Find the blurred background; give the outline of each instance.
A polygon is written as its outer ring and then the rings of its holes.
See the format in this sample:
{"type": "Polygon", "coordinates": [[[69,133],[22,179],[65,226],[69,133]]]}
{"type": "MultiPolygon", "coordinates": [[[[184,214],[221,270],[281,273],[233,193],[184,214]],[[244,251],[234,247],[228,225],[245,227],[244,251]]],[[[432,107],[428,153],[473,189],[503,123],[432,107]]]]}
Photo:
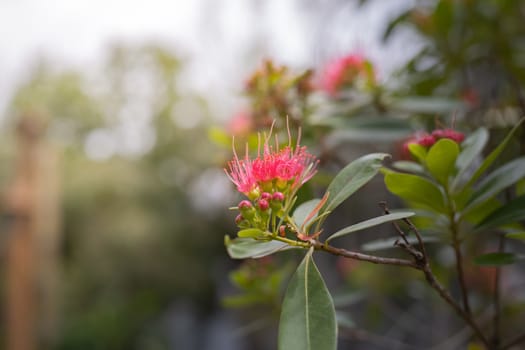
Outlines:
{"type": "MultiPolygon", "coordinates": [[[[401,155],[400,144],[412,131],[432,127],[438,117],[445,126],[456,122],[465,132],[483,124],[496,136],[504,134],[525,112],[525,27],[525,5],[519,1],[444,1],[255,0],[135,1],[110,0],[66,1],[7,0],[0,3],[0,277],[0,348],[10,350],[53,349],[274,349],[276,322],[266,305],[278,306],[283,288],[298,256],[291,253],[281,260],[240,263],[229,258],[224,247],[224,234],[235,234],[234,214],[227,209],[240,200],[222,169],[231,155],[231,136],[250,139],[246,134],[269,125],[256,113],[266,92],[251,89],[249,81],[273,71],[277,80],[286,76],[307,77],[308,89],[302,114],[293,109],[264,110],[265,118],[283,118],[285,113],[304,129],[305,141],[321,159],[321,172],[309,191],[320,191],[340,165],[369,151],[385,151],[401,155]],[[374,86],[356,86],[350,98],[334,98],[319,88],[324,65],[351,52],[366,57],[374,68],[374,86]],[[257,276],[268,285],[249,284],[257,276]],[[238,121],[249,115],[246,128],[238,121]],[[345,119],[345,133],[337,130],[345,119]]],[[[365,349],[419,348],[459,328],[453,315],[424,300],[430,293],[417,281],[409,285],[390,281],[391,268],[373,266],[356,269],[354,264],[328,258],[319,262],[330,287],[342,292],[336,302],[353,307],[354,317],[346,319],[347,332],[342,332],[342,343],[365,349]],[[422,318],[436,327],[418,329],[422,318]]],[[[376,203],[388,197],[380,180],[365,189],[356,204],[341,209],[340,218],[356,220],[380,214],[376,203]]],[[[474,272],[471,281],[483,291],[487,283],[474,272]]],[[[519,294],[515,313],[521,313],[525,299],[519,294]]],[[[437,252],[446,267],[451,252],[437,252]]],[[[515,153],[523,155],[523,141],[515,141],[515,153]]],[[[466,336],[460,332],[456,341],[462,345],[466,336]]],[[[525,282],[518,278],[513,288],[525,282]]]]}

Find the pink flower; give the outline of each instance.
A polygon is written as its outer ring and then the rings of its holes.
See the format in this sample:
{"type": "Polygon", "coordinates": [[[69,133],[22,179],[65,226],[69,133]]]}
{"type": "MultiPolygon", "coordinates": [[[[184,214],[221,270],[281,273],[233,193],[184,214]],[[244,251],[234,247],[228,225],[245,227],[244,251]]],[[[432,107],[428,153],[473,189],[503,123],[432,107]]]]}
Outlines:
{"type": "Polygon", "coordinates": [[[330,62],[325,69],[324,72],[321,83],[321,87],[329,94],[333,96],[336,95],[339,90],[345,86],[343,85],[351,84],[360,74],[364,72],[366,61],[363,56],[356,54],[351,54],[330,62]]]}
{"type": "Polygon", "coordinates": [[[440,139],[445,138],[450,139],[456,142],[457,143],[461,143],[464,139],[465,137],[463,133],[455,131],[456,130],[450,129],[437,129],[432,132],[432,137],[433,135],[436,139],[440,139]]]}
{"type": "Polygon", "coordinates": [[[436,139],[433,135],[425,134],[418,138],[417,143],[422,146],[427,148],[432,146],[435,144],[436,140],[436,139]]]}
{"type": "Polygon", "coordinates": [[[234,159],[228,163],[228,169],[225,170],[229,178],[236,186],[238,191],[253,199],[257,198],[264,192],[274,192],[297,188],[313,177],[316,172],[317,161],[314,156],[307,152],[306,147],[297,145],[294,150],[291,146],[287,146],[280,150],[276,151],[268,144],[268,137],[263,146],[263,153],[259,153],[255,159],[250,159],[247,150],[244,158],[240,159],[234,153],[234,159]]]}
{"type": "Polygon", "coordinates": [[[254,124],[251,116],[248,112],[240,111],[234,115],[227,125],[227,129],[230,134],[234,136],[245,136],[249,134],[253,130],[254,124]]]}

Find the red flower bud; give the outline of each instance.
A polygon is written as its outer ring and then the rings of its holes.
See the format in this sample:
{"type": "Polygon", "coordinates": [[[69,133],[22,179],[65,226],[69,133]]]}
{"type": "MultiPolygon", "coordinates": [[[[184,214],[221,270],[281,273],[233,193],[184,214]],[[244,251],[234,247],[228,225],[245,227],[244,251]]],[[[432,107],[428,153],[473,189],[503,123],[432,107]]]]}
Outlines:
{"type": "Polygon", "coordinates": [[[436,141],[435,137],[431,135],[427,134],[425,134],[418,138],[417,143],[422,146],[425,147],[431,147],[436,141]]]}
{"type": "Polygon", "coordinates": [[[260,199],[263,199],[268,201],[269,200],[273,197],[272,196],[271,194],[267,192],[263,192],[260,197],[260,199]]]}
{"type": "Polygon", "coordinates": [[[235,219],[235,222],[238,226],[244,219],[244,217],[240,214],[238,215],[237,215],[235,219]]]}
{"type": "Polygon", "coordinates": [[[238,205],[238,207],[240,210],[252,208],[253,206],[251,202],[247,200],[242,200],[238,205]]]}
{"type": "Polygon", "coordinates": [[[269,202],[265,199],[261,199],[258,201],[258,205],[260,209],[260,210],[264,211],[268,210],[269,206],[269,202]]]}
{"type": "Polygon", "coordinates": [[[465,138],[463,133],[456,131],[452,129],[442,129],[444,130],[437,129],[439,130],[434,130],[432,133],[433,136],[439,139],[445,138],[450,139],[456,142],[457,143],[461,143],[464,139],[465,138]]]}
{"type": "Polygon", "coordinates": [[[272,200],[275,201],[281,202],[284,201],[285,198],[283,193],[281,192],[275,192],[272,197],[272,200]]]}

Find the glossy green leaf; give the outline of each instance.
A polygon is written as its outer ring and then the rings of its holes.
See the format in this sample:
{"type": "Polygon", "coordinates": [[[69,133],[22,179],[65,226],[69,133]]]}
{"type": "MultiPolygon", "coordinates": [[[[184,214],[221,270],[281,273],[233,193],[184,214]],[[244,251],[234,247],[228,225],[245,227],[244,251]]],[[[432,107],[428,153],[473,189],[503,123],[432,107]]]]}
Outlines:
{"type": "Polygon", "coordinates": [[[389,191],[407,201],[418,205],[419,206],[432,209],[439,212],[445,212],[443,194],[435,184],[426,179],[416,175],[399,173],[387,170],[384,178],[385,184],[389,191]]]}
{"type": "Polygon", "coordinates": [[[488,253],[476,257],[474,260],[474,263],[481,266],[497,266],[513,264],[518,260],[518,256],[514,254],[510,253],[488,253]]]}
{"type": "Polygon", "coordinates": [[[478,205],[494,196],[507,187],[512,185],[525,176],[525,157],[521,157],[512,161],[497,169],[485,178],[479,185],[478,189],[474,192],[467,205],[466,211],[478,205]]]}
{"type": "Polygon", "coordinates": [[[479,204],[465,212],[462,212],[462,219],[467,222],[475,226],[480,224],[487,217],[501,206],[500,201],[493,197],[479,204]]]}
{"type": "Polygon", "coordinates": [[[359,158],[350,163],[338,173],[330,184],[327,189],[329,196],[327,202],[319,212],[332,211],[345,200],[372,179],[377,173],[381,167],[382,161],[390,155],[383,153],[374,153],[359,158]]]}
{"type": "Polygon", "coordinates": [[[396,169],[408,172],[414,173],[418,173],[420,174],[425,172],[424,168],[419,164],[415,162],[409,161],[397,161],[392,164],[392,166],[396,169]]]}
{"type": "Polygon", "coordinates": [[[242,237],[245,238],[249,237],[252,238],[256,237],[260,237],[263,235],[264,231],[261,230],[256,228],[251,228],[247,229],[244,229],[238,232],[238,237],[242,237]]]}
{"type": "Polygon", "coordinates": [[[458,173],[452,185],[453,190],[457,190],[460,185],[466,171],[476,158],[481,155],[481,153],[487,142],[488,142],[489,136],[487,129],[483,128],[479,128],[466,139],[461,143],[462,150],[456,160],[456,168],[458,169],[458,173]]]}
{"type": "Polygon", "coordinates": [[[413,157],[417,159],[420,163],[425,164],[425,160],[427,155],[427,149],[424,147],[416,143],[409,143],[408,146],[409,151],[413,157]]]}
{"type": "Polygon", "coordinates": [[[258,258],[270,255],[276,252],[294,248],[283,242],[273,240],[273,241],[256,240],[252,238],[237,238],[232,240],[226,234],[225,239],[225,243],[229,256],[234,259],[258,258]]]}
{"type": "Polygon", "coordinates": [[[330,294],[312,258],[312,248],[307,254],[292,277],[287,288],[282,307],[279,326],[278,349],[283,350],[335,350],[337,346],[337,326],[334,305],[330,294]]]}
{"type": "Polygon", "coordinates": [[[471,187],[480,176],[491,166],[501,153],[504,150],[514,134],[521,124],[525,119],[523,117],[514,127],[505,138],[485,159],[480,166],[471,177],[466,186],[467,187],[471,187]]]}
{"type": "Polygon", "coordinates": [[[385,223],[402,219],[410,217],[415,214],[412,212],[397,212],[377,217],[349,226],[338,231],[329,237],[325,242],[328,242],[335,238],[341,237],[350,233],[362,230],[385,223]]]}
{"type": "MultiPolygon", "coordinates": [[[[296,208],[293,214],[293,219],[294,221],[297,225],[299,227],[303,226],[304,223],[305,225],[305,221],[308,216],[312,211],[319,203],[322,199],[313,199],[303,203],[296,208]]],[[[318,215],[314,215],[309,221],[310,223],[318,215]]]]}
{"type": "Polygon", "coordinates": [[[426,165],[431,174],[442,184],[447,185],[449,176],[455,171],[455,163],[459,153],[459,147],[457,143],[449,139],[441,139],[434,144],[430,149],[426,157],[426,165]]]}
{"type": "Polygon", "coordinates": [[[504,225],[512,224],[520,221],[525,220],[525,195],[516,198],[499,208],[492,213],[488,216],[478,225],[477,229],[487,229],[491,228],[500,227],[504,225]]]}

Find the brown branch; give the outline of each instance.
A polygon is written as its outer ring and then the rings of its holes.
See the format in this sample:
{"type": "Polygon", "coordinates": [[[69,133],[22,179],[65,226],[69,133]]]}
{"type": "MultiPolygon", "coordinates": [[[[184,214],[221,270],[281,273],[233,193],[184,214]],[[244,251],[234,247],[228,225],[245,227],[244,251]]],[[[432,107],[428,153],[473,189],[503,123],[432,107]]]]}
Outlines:
{"type": "Polygon", "coordinates": [[[468,295],[465,279],[464,271],[463,266],[463,259],[461,249],[461,242],[459,239],[457,230],[456,225],[452,216],[450,218],[451,222],[452,244],[455,256],[456,263],[456,267],[460,288],[461,295],[464,309],[467,314],[471,315],[471,310],[468,295]]]}
{"type": "MultiPolygon", "coordinates": [[[[500,313],[501,309],[500,304],[500,296],[501,274],[501,268],[496,267],[494,282],[494,286],[493,305],[494,309],[493,324],[493,337],[492,342],[497,349],[501,342],[501,326],[500,313]]],[[[498,252],[504,252],[505,239],[505,235],[499,235],[498,252]]]]}
{"type": "Polygon", "coordinates": [[[410,267],[415,269],[419,269],[419,265],[412,261],[404,259],[392,258],[381,257],[355,252],[351,251],[341,248],[337,248],[321,242],[317,240],[310,240],[311,245],[317,250],[321,250],[335,255],[357,260],[370,262],[375,264],[392,265],[410,267]]]}
{"type": "MultiPolygon", "coordinates": [[[[414,268],[423,272],[428,283],[438,293],[440,297],[452,307],[456,312],[472,329],[478,338],[488,349],[492,348],[490,343],[474,320],[470,312],[460,306],[452,297],[437,279],[430,268],[429,259],[420,233],[410,220],[406,219],[402,219],[416,235],[421,251],[417,251],[408,241],[405,234],[398,225],[394,222],[397,231],[403,239],[403,242],[396,242],[396,244],[409,252],[413,256],[414,261],[403,259],[379,257],[346,250],[342,248],[337,248],[321,242],[315,239],[310,240],[309,243],[317,250],[321,250],[336,255],[357,260],[370,262],[376,264],[394,265],[414,268]]],[[[385,203],[382,203],[385,213],[389,213],[385,203]]],[[[522,340],[519,336],[518,341],[525,340],[525,333],[522,340]]],[[[511,346],[515,344],[511,342],[511,346]]]]}
{"type": "Polygon", "coordinates": [[[510,348],[523,342],[525,342],[525,332],[520,334],[501,347],[500,350],[505,350],[510,348]]]}
{"type": "Polygon", "coordinates": [[[431,287],[435,289],[438,293],[456,312],[473,330],[478,338],[482,341],[487,348],[490,349],[491,345],[484,335],[480,328],[473,319],[470,314],[465,311],[451,296],[446,290],[439,282],[436,278],[431,270],[430,266],[427,261],[426,263],[421,269],[423,272],[427,281],[431,287]]]}

